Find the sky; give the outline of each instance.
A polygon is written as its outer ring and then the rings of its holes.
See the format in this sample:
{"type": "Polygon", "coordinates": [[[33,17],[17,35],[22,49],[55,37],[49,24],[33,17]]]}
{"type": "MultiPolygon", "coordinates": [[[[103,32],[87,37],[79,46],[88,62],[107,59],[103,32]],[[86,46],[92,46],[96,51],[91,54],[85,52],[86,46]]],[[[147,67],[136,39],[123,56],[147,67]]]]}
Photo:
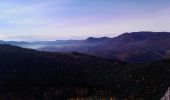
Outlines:
{"type": "Polygon", "coordinates": [[[84,39],[91,36],[96,37],[108,36],[109,37],[114,37],[121,34],[126,32],[147,31],[166,31],[170,32],[170,0],[0,0],[0,40],[32,41],[41,40],[50,40],[63,39],[61,40],[70,39],[84,39]]]}

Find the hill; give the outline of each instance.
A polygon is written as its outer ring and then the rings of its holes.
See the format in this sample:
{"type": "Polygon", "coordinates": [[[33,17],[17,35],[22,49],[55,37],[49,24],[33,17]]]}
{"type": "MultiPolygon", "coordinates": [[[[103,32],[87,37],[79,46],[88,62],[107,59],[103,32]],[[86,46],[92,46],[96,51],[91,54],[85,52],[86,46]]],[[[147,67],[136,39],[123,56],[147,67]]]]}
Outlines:
{"type": "MultiPolygon", "coordinates": [[[[72,92],[67,94],[67,88],[66,90],[63,88],[84,87],[103,87],[103,85],[105,89],[107,86],[105,87],[105,83],[109,82],[109,80],[105,80],[106,77],[109,78],[107,74],[109,74],[109,72],[107,72],[112,70],[112,74],[113,73],[117,73],[117,70],[120,70],[122,64],[123,65],[125,64],[123,63],[118,61],[114,61],[101,58],[77,53],[59,53],[41,52],[29,49],[22,49],[22,48],[9,45],[0,45],[0,80],[0,87],[2,92],[0,92],[0,96],[4,97],[4,92],[6,93],[7,90],[7,95],[10,93],[15,94],[14,96],[21,94],[27,97],[33,95],[37,91],[35,90],[29,90],[30,88],[32,89],[37,88],[39,92],[38,96],[42,96],[42,94],[48,90],[45,89],[49,89],[49,87],[55,88],[59,88],[63,89],[64,92],[58,95],[54,95],[58,98],[60,95],[65,97],[66,98],[70,96],[78,96],[78,94],[73,94],[72,92]],[[31,95],[28,93],[32,91],[31,95]],[[24,91],[26,94],[21,93],[24,91]],[[67,95],[64,94],[66,93],[67,95]]],[[[14,97],[10,97],[14,100],[15,100],[14,97]]],[[[18,98],[15,99],[18,100],[18,98]]],[[[73,89],[69,90],[70,91],[73,89]]]]}
{"type": "Polygon", "coordinates": [[[170,33],[168,32],[133,32],[131,33],[125,33],[116,37],[112,38],[103,37],[101,38],[95,38],[91,37],[84,41],[80,43],[76,43],[73,45],[66,45],[61,47],[55,46],[47,46],[40,48],[37,49],[40,50],[45,51],[49,51],[56,52],[54,51],[65,52],[77,52],[84,53],[97,56],[103,57],[111,59],[116,59],[122,61],[134,63],[143,63],[147,62],[158,61],[167,58],[169,58],[170,52],[169,54],[170,48],[170,43],[169,45],[170,39],[170,33]]]}
{"type": "Polygon", "coordinates": [[[60,100],[73,97],[97,97],[95,96],[104,97],[115,97],[120,99],[126,98],[130,100],[134,99],[137,100],[141,99],[146,100],[157,100],[161,98],[164,94],[167,89],[170,85],[170,81],[169,77],[170,71],[170,60],[165,60],[157,62],[144,64],[130,64],[101,58],[93,56],[86,55],[78,53],[60,53],[42,52],[29,49],[22,49],[22,48],[9,45],[0,45],[0,89],[1,87],[0,94],[1,99],[8,99],[18,100],[18,98],[35,99],[49,100],[56,99],[60,99],[60,100]]]}
{"type": "Polygon", "coordinates": [[[152,32],[142,31],[144,32],[139,32],[125,33],[113,38],[105,37],[98,38],[90,37],[88,39],[84,40],[66,40],[46,41],[25,42],[23,41],[0,41],[0,44],[8,44],[21,47],[35,49],[35,50],[53,52],[62,52],[66,53],[73,52],[77,52],[86,54],[91,55],[102,57],[109,59],[118,60],[126,62],[135,63],[143,63],[162,60],[165,59],[170,58],[170,44],[169,46],[170,38],[170,33],[168,32],[152,32]]]}

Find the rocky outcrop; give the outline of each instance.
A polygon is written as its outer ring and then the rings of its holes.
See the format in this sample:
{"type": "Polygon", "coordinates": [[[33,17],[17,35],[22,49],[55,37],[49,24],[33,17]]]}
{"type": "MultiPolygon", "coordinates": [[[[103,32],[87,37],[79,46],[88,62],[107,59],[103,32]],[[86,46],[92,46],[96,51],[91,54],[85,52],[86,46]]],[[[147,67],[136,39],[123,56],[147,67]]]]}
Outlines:
{"type": "Polygon", "coordinates": [[[167,92],[165,94],[160,100],[170,100],[170,88],[168,88],[167,92]]]}

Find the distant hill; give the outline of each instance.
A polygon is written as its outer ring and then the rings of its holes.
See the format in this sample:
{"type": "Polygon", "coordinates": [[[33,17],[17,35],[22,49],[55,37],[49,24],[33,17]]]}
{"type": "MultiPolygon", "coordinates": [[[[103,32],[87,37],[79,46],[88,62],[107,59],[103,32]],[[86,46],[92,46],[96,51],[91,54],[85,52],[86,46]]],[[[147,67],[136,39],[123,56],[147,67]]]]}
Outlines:
{"type": "Polygon", "coordinates": [[[170,81],[169,77],[170,71],[170,60],[164,60],[157,62],[150,63],[144,64],[129,64],[118,61],[110,60],[78,53],[60,53],[42,52],[34,50],[29,49],[25,49],[9,45],[0,45],[0,98],[8,98],[7,100],[11,100],[10,97],[14,100],[18,100],[20,98],[42,99],[46,98],[47,100],[58,99],[62,100],[64,98],[74,97],[103,96],[113,96],[117,98],[129,98],[129,100],[135,99],[136,100],[140,100],[139,98],[146,100],[157,100],[161,98],[164,94],[167,89],[170,85],[170,81]]]}
{"type": "Polygon", "coordinates": [[[46,41],[25,42],[23,41],[0,41],[0,44],[8,44],[21,47],[35,49],[40,51],[59,52],[76,52],[83,53],[96,56],[103,57],[115,60],[115,59],[118,60],[126,62],[135,63],[143,63],[147,62],[158,61],[163,59],[170,58],[170,43],[169,45],[170,39],[170,33],[168,32],[152,32],[142,31],[144,32],[139,32],[125,33],[116,37],[112,38],[106,37],[97,38],[91,37],[85,40],[66,40],[46,41]]]}
{"type": "Polygon", "coordinates": [[[117,37],[111,38],[105,37],[99,38],[95,38],[91,37],[86,40],[83,41],[83,42],[72,45],[66,45],[62,47],[48,46],[37,49],[40,50],[45,51],[49,51],[56,52],[54,51],[63,52],[77,52],[84,53],[97,56],[113,59],[121,60],[122,61],[136,63],[140,63],[156,61],[161,60],[165,58],[169,58],[170,54],[169,52],[170,50],[170,43],[169,45],[170,39],[170,33],[168,32],[134,32],[130,33],[125,33],[117,37]]]}

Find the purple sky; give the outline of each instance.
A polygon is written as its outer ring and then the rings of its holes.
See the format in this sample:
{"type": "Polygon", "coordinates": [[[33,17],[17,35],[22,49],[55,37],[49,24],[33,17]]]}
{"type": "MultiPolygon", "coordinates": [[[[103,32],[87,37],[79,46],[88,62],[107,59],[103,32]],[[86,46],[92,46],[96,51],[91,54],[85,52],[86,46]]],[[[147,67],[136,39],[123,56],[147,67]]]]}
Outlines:
{"type": "Polygon", "coordinates": [[[169,21],[170,15],[170,0],[0,0],[0,40],[24,40],[28,41],[41,40],[45,40],[68,39],[83,39],[92,36],[96,37],[107,36],[113,37],[125,32],[142,31],[170,31],[170,19],[169,21]]]}

